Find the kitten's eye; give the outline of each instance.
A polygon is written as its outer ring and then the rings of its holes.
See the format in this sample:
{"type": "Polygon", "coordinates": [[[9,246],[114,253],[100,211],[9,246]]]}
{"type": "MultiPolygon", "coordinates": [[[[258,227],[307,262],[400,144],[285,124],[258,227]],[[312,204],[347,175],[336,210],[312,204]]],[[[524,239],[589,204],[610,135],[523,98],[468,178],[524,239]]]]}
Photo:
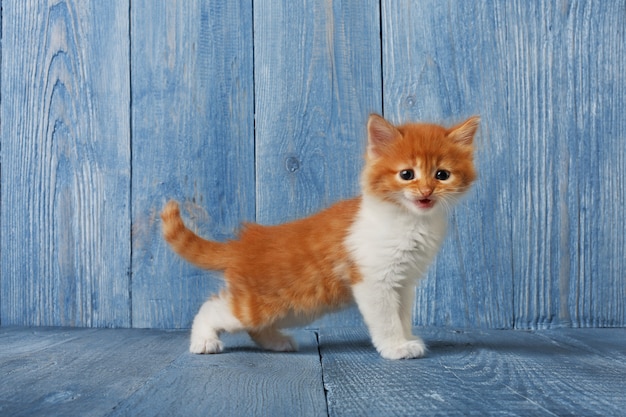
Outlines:
{"type": "Polygon", "coordinates": [[[445,170],[438,170],[435,175],[435,178],[440,181],[444,181],[450,178],[450,172],[445,170]]]}
{"type": "Polygon", "coordinates": [[[399,175],[402,180],[409,181],[414,179],[415,177],[414,171],[410,169],[406,170],[404,170],[400,171],[399,175]]]}

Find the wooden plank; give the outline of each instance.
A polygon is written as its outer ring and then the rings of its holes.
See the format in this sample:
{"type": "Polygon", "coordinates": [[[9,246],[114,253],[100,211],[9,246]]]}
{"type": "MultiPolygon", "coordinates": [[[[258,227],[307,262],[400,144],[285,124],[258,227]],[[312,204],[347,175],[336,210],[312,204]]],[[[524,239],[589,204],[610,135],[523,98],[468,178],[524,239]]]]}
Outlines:
{"type": "Polygon", "coordinates": [[[589,351],[595,355],[603,356],[608,359],[616,359],[621,362],[626,361],[626,351],[624,345],[626,338],[626,328],[588,328],[580,329],[564,328],[555,330],[549,330],[541,333],[552,339],[556,340],[560,343],[574,346],[576,348],[585,351],[589,351]]]}
{"type": "Polygon", "coordinates": [[[365,146],[365,126],[369,113],[381,110],[379,17],[377,4],[371,1],[355,4],[314,2],[307,4],[297,2],[284,1],[260,4],[255,7],[255,73],[257,129],[257,189],[258,195],[257,218],[262,223],[277,223],[312,213],[340,199],[357,194],[359,173],[365,146]]]}
{"type": "Polygon", "coordinates": [[[491,1],[450,3],[434,1],[408,2],[382,1],[384,111],[391,120],[422,119],[450,122],[477,112],[482,118],[477,157],[479,179],[473,191],[454,215],[448,241],[417,298],[416,324],[533,328],[556,325],[595,326],[622,326],[626,322],[624,264],[626,222],[623,209],[626,197],[618,181],[626,172],[625,122],[621,110],[626,104],[626,80],[621,69],[625,65],[626,32],[613,29],[625,26],[626,12],[621,2],[559,2],[491,1]]]}
{"type": "Polygon", "coordinates": [[[187,355],[187,333],[129,329],[71,329],[23,328],[15,329],[2,327],[0,331],[0,372],[3,376],[0,386],[0,414],[14,416],[101,416],[110,414],[119,403],[139,389],[182,354],[187,355]]]}
{"type": "Polygon", "coordinates": [[[80,337],[84,337],[94,332],[95,330],[80,329],[79,331],[71,331],[76,328],[36,327],[29,328],[25,327],[8,327],[4,326],[0,328],[0,345],[3,349],[0,352],[0,361],[14,360],[17,356],[26,356],[38,354],[53,346],[72,341],[80,337]]]}
{"type": "Polygon", "coordinates": [[[0,331],[0,414],[13,416],[124,415],[327,415],[326,392],[329,415],[599,415],[619,415],[625,406],[626,329],[564,329],[532,332],[493,330],[469,330],[434,328],[417,329],[429,346],[428,356],[420,360],[390,361],[381,359],[373,348],[365,329],[349,328],[321,329],[319,351],[315,332],[299,331],[294,334],[301,347],[298,353],[274,353],[258,350],[246,335],[225,335],[226,352],[218,355],[192,355],[187,352],[188,332],[128,329],[12,328],[2,327],[0,331]]]}
{"type": "Polygon", "coordinates": [[[189,328],[194,315],[205,298],[222,286],[222,281],[216,276],[191,266],[171,252],[161,236],[159,213],[167,199],[175,198],[182,202],[182,212],[190,227],[202,235],[220,240],[233,236],[242,220],[254,220],[254,136],[252,50],[252,4],[248,1],[193,1],[177,2],[145,0],[134,2],[131,11],[132,32],[133,162],[132,200],[133,208],[133,327],[189,328]]]}
{"type": "MultiPolygon", "coordinates": [[[[569,129],[563,133],[572,139],[567,144],[567,151],[557,157],[562,160],[568,158],[571,162],[568,174],[572,180],[567,185],[567,195],[569,239],[569,269],[571,278],[562,290],[568,294],[568,312],[574,327],[626,327],[626,256],[626,218],[624,211],[626,196],[623,179],[626,172],[626,120],[622,109],[626,108],[626,78],[623,69],[626,65],[626,31],[614,31],[611,27],[626,27],[626,7],[618,2],[572,4],[568,12],[567,37],[572,40],[568,64],[571,68],[567,82],[562,88],[567,91],[567,101],[563,100],[555,104],[555,112],[561,112],[564,106],[568,113],[561,116],[561,125],[569,129]]],[[[555,54],[554,62],[560,57],[555,54]]]]}
{"type": "Polygon", "coordinates": [[[183,355],[166,370],[118,407],[112,416],[193,416],[197,415],[236,416],[326,416],[326,408],[316,336],[313,332],[298,331],[294,335],[300,346],[300,351],[296,353],[275,353],[258,350],[246,335],[225,335],[226,352],[216,355],[183,355]]]}
{"type": "MultiPolygon", "coordinates": [[[[370,344],[367,334],[364,329],[320,329],[320,349],[329,410],[329,415],[418,415],[422,416],[463,415],[619,415],[626,404],[624,374],[626,362],[623,357],[613,359],[552,339],[548,333],[493,330],[459,330],[435,328],[418,329],[429,347],[428,356],[420,360],[392,361],[381,359],[370,344]]],[[[617,343],[622,349],[626,348],[626,338],[617,343]]],[[[613,329],[604,329],[606,335],[613,329]]]]}
{"type": "Polygon", "coordinates": [[[130,177],[128,1],[109,2],[34,2],[6,1],[2,3],[1,128],[2,145],[1,188],[1,253],[0,312],[2,324],[94,326],[129,326],[130,215],[129,210],[130,177]]]}
{"type": "MultiPolygon", "coordinates": [[[[336,201],[359,193],[359,176],[365,148],[365,126],[369,113],[381,111],[380,43],[378,2],[325,2],[320,0],[306,3],[289,1],[262,2],[254,6],[255,91],[256,127],[257,222],[273,224],[308,215],[336,201]]],[[[333,316],[320,323],[348,325],[359,319],[355,308],[346,313],[333,316]]]]}

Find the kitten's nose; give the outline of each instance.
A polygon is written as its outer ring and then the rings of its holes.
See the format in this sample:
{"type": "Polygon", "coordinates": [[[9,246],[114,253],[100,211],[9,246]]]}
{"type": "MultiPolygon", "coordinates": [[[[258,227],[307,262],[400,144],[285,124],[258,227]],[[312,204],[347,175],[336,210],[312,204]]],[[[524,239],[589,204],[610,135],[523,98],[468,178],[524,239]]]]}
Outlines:
{"type": "Polygon", "coordinates": [[[424,199],[432,195],[433,192],[433,188],[428,187],[426,188],[420,188],[419,191],[424,199]]]}

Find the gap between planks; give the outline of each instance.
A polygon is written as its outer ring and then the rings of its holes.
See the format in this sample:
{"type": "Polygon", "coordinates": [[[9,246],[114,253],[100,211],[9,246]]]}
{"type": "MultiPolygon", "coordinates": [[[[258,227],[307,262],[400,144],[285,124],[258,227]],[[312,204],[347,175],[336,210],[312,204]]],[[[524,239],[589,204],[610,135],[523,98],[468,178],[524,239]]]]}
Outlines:
{"type": "Polygon", "coordinates": [[[326,328],[293,331],[301,351],[294,353],[275,353],[259,350],[245,334],[223,336],[227,350],[219,355],[193,355],[188,352],[188,332],[132,329],[92,329],[0,328],[0,415],[49,416],[235,415],[343,416],[348,415],[619,415],[626,405],[624,376],[626,372],[626,329],[563,329],[534,331],[436,328],[416,329],[430,347],[428,355],[421,360],[391,361],[381,359],[373,347],[364,328],[326,328]]]}

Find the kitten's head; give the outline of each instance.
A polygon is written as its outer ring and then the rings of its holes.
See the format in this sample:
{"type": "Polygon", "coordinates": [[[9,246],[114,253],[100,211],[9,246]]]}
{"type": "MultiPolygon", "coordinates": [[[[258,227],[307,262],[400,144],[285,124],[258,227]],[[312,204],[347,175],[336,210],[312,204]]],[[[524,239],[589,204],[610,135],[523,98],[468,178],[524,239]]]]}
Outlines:
{"type": "Polygon", "coordinates": [[[368,144],[365,167],[362,180],[364,194],[397,204],[417,214],[425,214],[431,212],[437,206],[447,207],[454,202],[468,189],[476,177],[473,161],[473,139],[479,124],[479,117],[472,117],[460,124],[448,129],[438,125],[428,124],[408,124],[400,126],[394,126],[378,115],[371,115],[368,122],[368,144]]]}

